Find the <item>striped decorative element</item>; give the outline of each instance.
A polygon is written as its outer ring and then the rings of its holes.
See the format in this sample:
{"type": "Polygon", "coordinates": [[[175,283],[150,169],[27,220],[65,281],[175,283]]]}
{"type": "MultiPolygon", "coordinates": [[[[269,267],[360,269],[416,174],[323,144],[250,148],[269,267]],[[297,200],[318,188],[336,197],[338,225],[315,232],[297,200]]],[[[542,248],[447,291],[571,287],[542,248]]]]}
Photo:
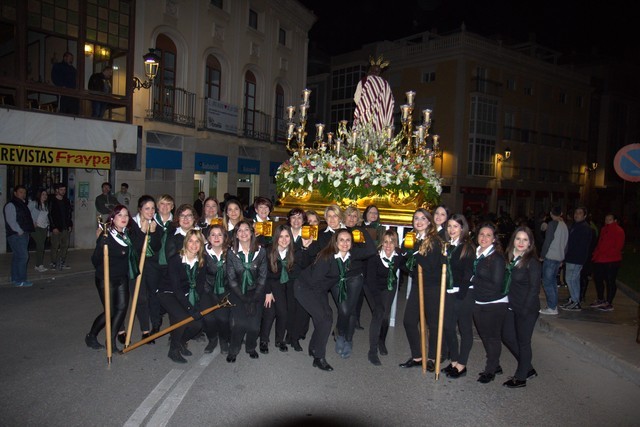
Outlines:
{"type": "Polygon", "coordinates": [[[394,100],[391,88],[387,81],[380,77],[374,75],[365,76],[358,84],[354,98],[356,105],[356,109],[354,115],[353,127],[370,123],[377,132],[382,132],[385,127],[393,124],[393,120],[394,100]]]}

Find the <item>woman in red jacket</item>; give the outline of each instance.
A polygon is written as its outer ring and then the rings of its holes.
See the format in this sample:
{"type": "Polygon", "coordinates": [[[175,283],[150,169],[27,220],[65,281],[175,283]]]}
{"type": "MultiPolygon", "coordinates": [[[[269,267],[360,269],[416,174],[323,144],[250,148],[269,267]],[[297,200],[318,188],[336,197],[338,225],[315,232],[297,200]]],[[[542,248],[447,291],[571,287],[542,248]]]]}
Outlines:
{"type": "Polygon", "coordinates": [[[594,278],[597,294],[597,300],[589,307],[603,311],[613,311],[612,303],[617,290],[616,282],[617,274],[622,258],[622,251],[625,240],[625,234],[623,229],[618,225],[616,216],[610,213],[605,216],[605,224],[601,230],[599,240],[592,256],[594,278]],[[606,281],[607,299],[604,298],[604,284],[606,281]]]}

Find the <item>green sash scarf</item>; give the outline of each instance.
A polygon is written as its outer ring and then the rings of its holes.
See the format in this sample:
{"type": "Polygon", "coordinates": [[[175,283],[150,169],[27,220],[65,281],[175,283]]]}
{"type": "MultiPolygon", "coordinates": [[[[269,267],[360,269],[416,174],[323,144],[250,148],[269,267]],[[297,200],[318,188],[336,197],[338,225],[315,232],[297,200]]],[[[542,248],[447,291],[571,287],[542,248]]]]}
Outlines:
{"type": "Polygon", "coordinates": [[[125,232],[117,235],[124,241],[128,248],[128,256],[129,278],[132,279],[136,278],[139,273],[140,273],[139,268],[139,262],[137,254],[133,247],[132,241],[127,234],[126,229],[125,232]]]}
{"type": "Polygon", "coordinates": [[[242,294],[246,294],[247,287],[251,287],[254,283],[254,279],[251,273],[251,266],[254,254],[254,252],[250,252],[248,256],[249,260],[247,262],[244,252],[240,251],[238,254],[242,262],[244,269],[242,277],[242,283],[241,288],[242,294]]]}
{"type": "Polygon", "coordinates": [[[503,289],[502,295],[508,295],[511,283],[512,270],[521,258],[521,256],[519,256],[515,258],[507,265],[506,264],[503,289]]]}
{"type": "Polygon", "coordinates": [[[288,263],[286,260],[279,257],[280,265],[281,263],[281,268],[280,283],[283,284],[289,282],[289,276],[287,268],[288,267],[288,263]]]}
{"type": "Polygon", "coordinates": [[[387,263],[388,270],[387,283],[387,289],[392,292],[394,283],[397,279],[396,274],[396,270],[394,264],[392,260],[385,257],[381,258],[387,263]]]}
{"type": "Polygon", "coordinates": [[[453,275],[452,275],[450,262],[452,257],[456,251],[461,245],[454,246],[448,245],[447,264],[446,276],[447,284],[447,289],[453,289],[454,285],[453,275]]]}
{"type": "Polygon", "coordinates": [[[167,265],[166,253],[165,252],[166,242],[168,234],[167,232],[170,220],[163,223],[162,218],[158,212],[155,217],[156,221],[163,229],[163,234],[161,240],[161,247],[159,255],[159,265],[167,265]]]}
{"type": "Polygon", "coordinates": [[[197,261],[191,268],[188,264],[184,264],[185,269],[187,277],[189,284],[189,288],[188,299],[191,305],[194,307],[199,300],[199,297],[196,291],[196,280],[198,265],[197,261]]]}
{"type": "Polygon", "coordinates": [[[346,274],[349,269],[350,265],[350,257],[344,262],[339,256],[337,259],[340,276],[339,277],[338,289],[339,291],[338,302],[341,303],[347,299],[346,274]]]}
{"type": "Polygon", "coordinates": [[[224,286],[224,259],[221,257],[216,264],[216,272],[214,286],[214,293],[218,295],[224,294],[225,291],[224,286]]]}

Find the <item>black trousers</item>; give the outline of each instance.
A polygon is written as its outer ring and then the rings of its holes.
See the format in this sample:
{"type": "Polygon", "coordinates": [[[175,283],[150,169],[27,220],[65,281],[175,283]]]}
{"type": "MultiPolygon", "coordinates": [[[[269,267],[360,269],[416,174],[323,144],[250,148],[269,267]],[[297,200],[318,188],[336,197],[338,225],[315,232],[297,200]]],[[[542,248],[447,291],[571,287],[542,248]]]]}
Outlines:
{"type": "MultiPolygon", "coordinates": [[[[413,283],[411,289],[409,297],[407,301],[403,323],[411,351],[412,358],[417,359],[422,357],[420,333],[419,325],[420,321],[419,291],[417,283],[413,283]]],[[[428,332],[428,359],[435,360],[436,356],[437,337],[439,310],[440,287],[432,286],[424,286],[424,304],[426,321],[428,332]]],[[[443,346],[443,355],[446,353],[443,346]]]]}
{"type": "MultiPolygon", "coordinates": [[[[204,331],[209,341],[219,338],[219,342],[224,342],[228,343],[230,339],[230,308],[224,307],[226,308],[220,308],[210,313],[203,317],[203,325],[204,331]]],[[[200,299],[196,305],[196,308],[200,311],[204,310],[220,303],[222,296],[207,292],[200,295],[200,299]]]]}
{"type": "Polygon", "coordinates": [[[384,343],[389,326],[391,307],[397,290],[396,286],[390,291],[386,289],[371,289],[367,286],[364,286],[364,291],[367,295],[367,300],[372,303],[373,307],[372,317],[369,332],[369,340],[370,352],[377,352],[379,343],[384,343]]]}
{"type": "Polygon", "coordinates": [[[363,275],[359,274],[355,276],[347,277],[346,282],[347,298],[339,303],[339,289],[337,284],[331,288],[331,292],[338,311],[337,322],[337,329],[338,335],[345,337],[346,341],[352,341],[357,321],[356,312],[356,307],[360,293],[362,292],[363,282],[363,275]]]}
{"type": "Polygon", "coordinates": [[[326,348],[333,324],[333,313],[329,304],[327,292],[322,290],[317,290],[308,288],[297,279],[294,286],[294,291],[295,297],[309,314],[313,322],[314,330],[309,343],[309,351],[313,353],[317,358],[324,358],[326,355],[326,348]]]}
{"type": "MultiPolygon", "coordinates": [[[[127,311],[129,302],[129,279],[125,276],[119,277],[111,277],[109,281],[110,296],[111,328],[112,338],[115,338],[118,332],[123,326],[127,311]]],[[[105,326],[106,322],[105,312],[104,311],[95,318],[89,333],[96,336],[105,326]]],[[[95,285],[104,309],[105,306],[104,295],[104,282],[103,278],[95,277],[95,285]]]]}
{"type": "Polygon", "coordinates": [[[527,374],[532,368],[532,349],[531,340],[536,322],[539,316],[538,311],[529,311],[521,312],[508,309],[503,326],[502,335],[503,342],[519,363],[514,377],[519,380],[527,380],[527,374]]]}
{"type": "Polygon", "coordinates": [[[234,356],[240,352],[243,340],[245,341],[245,351],[249,353],[256,350],[258,337],[260,333],[260,327],[264,302],[264,298],[253,301],[255,291],[248,291],[245,296],[250,302],[243,302],[233,291],[230,295],[230,302],[236,306],[231,307],[230,330],[230,338],[229,355],[234,356]],[[254,305],[253,311],[248,306],[254,305]]]}
{"type": "Polygon", "coordinates": [[[167,274],[167,270],[166,266],[162,267],[151,263],[148,263],[145,267],[142,278],[143,284],[147,291],[147,298],[149,310],[149,316],[152,328],[159,331],[162,323],[162,318],[164,311],[160,303],[158,291],[158,286],[166,275],[167,274]]]}
{"type": "Polygon", "coordinates": [[[475,304],[473,311],[473,315],[477,330],[483,343],[485,349],[486,355],[485,373],[494,374],[500,363],[500,358],[502,346],[502,332],[504,321],[508,311],[508,303],[492,303],[490,304],[475,304]]]}
{"type": "Polygon", "coordinates": [[[597,300],[605,300],[610,304],[612,304],[617,292],[617,285],[616,283],[617,275],[620,264],[619,262],[603,263],[599,263],[593,262],[593,272],[597,295],[597,300]],[[606,284],[606,299],[605,296],[605,282],[606,284]]]}
{"type": "Polygon", "coordinates": [[[289,297],[289,289],[293,286],[289,283],[274,285],[272,291],[275,301],[271,302],[271,307],[264,307],[262,315],[262,321],[260,331],[260,343],[269,343],[269,338],[274,321],[276,325],[275,336],[276,345],[285,341],[285,335],[288,321],[289,297]]]}
{"type": "Polygon", "coordinates": [[[445,306],[445,317],[444,332],[449,350],[450,360],[466,366],[473,343],[473,308],[475,304],[473,293],[473,289],[469,289],[464,299],[459,299],[457,293],[452,294],[448,294],[445,306]],[[460,335],[460,341],[457,336],[456,328],[460,335]]]}
{"type": "MultiPolygon", "coordinates": [[[[144,282],[144,271],[139,289],[138,298],[136,305],[136,317],[139,323],[140,330],[143,332],[150,332],[150,315],[148,299],[148,290],[146,285],[144,282]]],[[[129,292],[132,299],[135,292],[136,279],[131,279],[129,282],[129,292]]]]}
{"type": "MultiPolygon", "coordinates": [[[[171,326],[191,316],[172,292],[159,292],[158,295],[159,300],[163,308],[168,314],[171,326]]],[[[202,329],[202,320],[193,321],[170,332],[170,340],[171,348],[174,348],[178,345],[185,344],[191,339],[195,337],[202,329]]]]}

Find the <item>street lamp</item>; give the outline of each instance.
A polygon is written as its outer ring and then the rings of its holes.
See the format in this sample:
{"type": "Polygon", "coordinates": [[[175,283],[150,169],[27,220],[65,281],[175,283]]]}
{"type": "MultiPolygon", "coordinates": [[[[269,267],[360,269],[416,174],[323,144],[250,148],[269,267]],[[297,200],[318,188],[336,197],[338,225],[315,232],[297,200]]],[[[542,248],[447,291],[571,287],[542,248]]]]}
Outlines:
{"type": "Polygon", "coordinates": [[[148,53],[143,56],[145,70],[145,74],[147,78],[147,80],[143,82],[138,78],[134,76],[133,90],[146,89],[150,88],[154,79],[157,75],[159,67],[160,61],[160,57],[154,53],[156,49],[150,48],[148,53]]]}
{"type": "Polygon", "coordinates": [[[508,146],[505,150],[504,155],[502,154],[497,154],[497,161],[500,162],[507,161],[510,159],[511,155],[511,151],[509,147],[508,146]]]}

